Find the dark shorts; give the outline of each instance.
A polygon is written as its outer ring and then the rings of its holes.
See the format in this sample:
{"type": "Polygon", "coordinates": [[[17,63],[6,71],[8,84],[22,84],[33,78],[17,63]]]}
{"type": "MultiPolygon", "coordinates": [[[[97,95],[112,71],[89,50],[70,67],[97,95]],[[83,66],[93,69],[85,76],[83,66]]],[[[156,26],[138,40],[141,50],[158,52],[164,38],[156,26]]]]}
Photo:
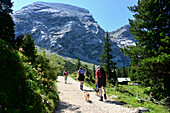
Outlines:
{"type": "Polygon", "coordinates": [[[64,75],[65,80],[67,80],[67,75],[64,75]]]}
{"type": "Polygon", "coordinates": [[[85,76],[82,74],[80,74],[78,78],[79,81],[84,81],[85,76]]]}
{"type": "Polygon", "coordinates": [[[98,83],[98,88],[99,88],[103,87],[101,86],[106,87],[106,81],[104,80],[99,80],[98,83]]]}

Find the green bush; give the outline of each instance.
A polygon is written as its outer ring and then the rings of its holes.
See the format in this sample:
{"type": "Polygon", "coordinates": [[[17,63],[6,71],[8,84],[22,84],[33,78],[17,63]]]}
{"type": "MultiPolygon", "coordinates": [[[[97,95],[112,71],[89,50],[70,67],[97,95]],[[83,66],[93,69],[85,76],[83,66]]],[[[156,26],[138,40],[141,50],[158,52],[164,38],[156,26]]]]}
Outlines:
{"type": "Polygon", "coordinates": [[[20,51],[14,49],[10,46],[7,45],[4,41],[0,39],[0,64],[1,62],[0,69],[0,105],[1,107],[0,112],[7,113],[39,113],[50,112],[54,111],[55,108],[57,108],[59,98],[58,96],[57,89],[55,85],[55,77],[56,73],[50,73],[50,72],[53,67],[50,66],[49,62],[46,58],[41,56],[42,59],[45,59],[38,63],[33,62],[35,63],[28,62],[27,63],[28,59],[23,53],[21,48],[20,51]],[[46,97],[50,97],[46,101],[42,101],[44,100],[42,94],[46,97]],[[51,104],[44,103],[47,101],[51,101],[51,104]],[[53,86],[53,88],[50,87],[53,86]]]}
{"type": "Polygon", "coordinates": [[[12,47],[7,45],[4,41],[0,39],[0,76],[0,105],[2,106],[2,110],[1,111],[9,113],[14,112],[21,112],[23,113],[27,111],[33,112],[34,110],[35,112],[39,111],[41,112],[42,110],[40,106],[41,105],[40,103],[41,101],[39,97],[38,99],[35,92],[34,94],[34,89],[31,88],[32,84],[35,86],[33,83],[34,82],[27,82],[27,78],[33,76],[32,74],[28,74],[27,76],[24,65],[18,51],[13,49],[12,47]]]}

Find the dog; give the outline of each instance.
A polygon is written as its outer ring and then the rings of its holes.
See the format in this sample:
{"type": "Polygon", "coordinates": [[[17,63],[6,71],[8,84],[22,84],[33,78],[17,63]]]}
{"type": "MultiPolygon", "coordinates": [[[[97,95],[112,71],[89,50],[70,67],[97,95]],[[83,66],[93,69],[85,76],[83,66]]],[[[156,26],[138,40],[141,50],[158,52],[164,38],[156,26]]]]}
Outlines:
{"type": "Polygon", "coordinates": [[[85,101],[89,102],[90,95],[89,94],[86,90],[84,93],[85,101]]]}

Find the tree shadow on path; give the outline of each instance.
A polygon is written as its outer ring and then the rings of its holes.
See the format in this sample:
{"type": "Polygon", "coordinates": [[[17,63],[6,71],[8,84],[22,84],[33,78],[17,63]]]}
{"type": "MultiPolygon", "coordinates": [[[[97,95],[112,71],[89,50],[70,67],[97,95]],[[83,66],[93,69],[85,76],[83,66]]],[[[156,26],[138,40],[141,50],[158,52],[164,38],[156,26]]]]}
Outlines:
{"type": "Polygon", "coordinates": [[[127,104],[127,103],[123,101],[118,101],[120,102],[117,101],[107,100],[103,102],[106,103],[119,105],[123,105],[127,104]]]}
{"type": "Polygon", "coordinates": [[[67,104],[69,103],[63,101],[59,101],[58,109],[54,112],[57,113],[65,113],[65,109],[67,109],[68,112],[68,110],[76,113],[82,113],[80,111],[76,111],[81,107],[76,105],[71,104],[67,104]]]}
{"type": "Polygon", "coordinates": [[[90,99],[88,102],[88,103],[92,104],[93,103],[90,99]]]}
{"type": "Polygon", "coordinates": [[[69,84],[67,85],[72,85],[72,83],[68,82],[70,83],[66,83],[66,85],[69,84]]]}
{"type": "Polygon", "coordinates": [[[70,82],[64,83],[66,82],[62,82],[58,80],[56,82],[58,83],[62,83],[68,85],[66,84],[71,85],[73,84],[70,82]]]}
{"type": "Polygon", "coordinates": [[[91,92],[95,92],[92,90],[88,90],[84,89],[83,91],[91,92]]]}

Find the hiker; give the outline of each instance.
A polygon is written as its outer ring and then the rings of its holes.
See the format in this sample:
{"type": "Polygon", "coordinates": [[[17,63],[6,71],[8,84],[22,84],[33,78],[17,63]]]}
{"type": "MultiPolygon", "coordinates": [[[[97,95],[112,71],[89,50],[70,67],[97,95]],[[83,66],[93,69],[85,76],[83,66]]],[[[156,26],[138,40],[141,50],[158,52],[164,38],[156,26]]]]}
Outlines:
{"type": "Polygon", "coordinates": [[[82,68],[81,66],[80,69],[78,71],[78,79],[80,82],[80,89],[83,90],[83,83],[85,76],[84,77],[85,72],[82,68]]]}
{"type": "Polygon", "coordinates": [[[63,74],[65,81],[65,85],[67,83],[67,79],[68,73],[66,69],[65,70],[63,73],[63,74]]]}
{"type": "Polygon", "coordinates": [[[96,83],[99,89],[100,100],[98,101],[103,101],[102,91],[102,87],[103,89],[105,101],[107,99],[106,94],[106,90],[105,90],[107,79],[107,75],[103,68],[102,67],[98,67],[98,70],[96,72],[96,79],[95,83],[96,83]]]}

